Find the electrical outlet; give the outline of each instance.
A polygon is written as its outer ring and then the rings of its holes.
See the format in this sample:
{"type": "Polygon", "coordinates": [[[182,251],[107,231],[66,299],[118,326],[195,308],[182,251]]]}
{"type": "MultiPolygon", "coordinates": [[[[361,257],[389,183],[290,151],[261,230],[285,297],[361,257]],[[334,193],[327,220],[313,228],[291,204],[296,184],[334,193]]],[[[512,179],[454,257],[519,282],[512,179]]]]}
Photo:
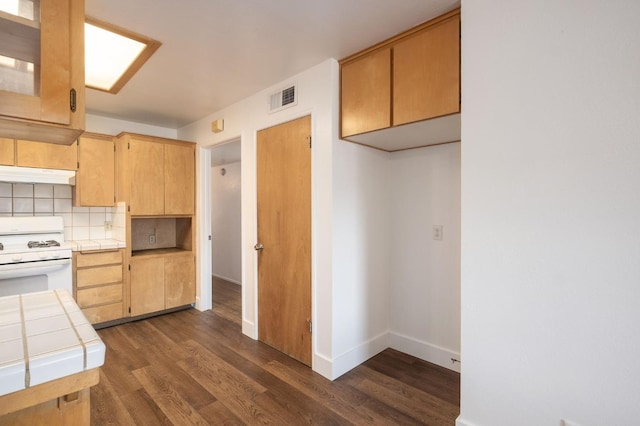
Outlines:
{"type": "Polygon", "coordinates": [[[104,230],[107,231],[111,231],[112,229],[112,222],[110,221],[104,221],[104,230]]]}
{"type": "Polygon", "coordinates": [[[153,235],[149,235],[149,244],[156,244],[156,235],[152,234],[153,235]]]}
{"type": "Polygon", "coordinates": [[[443,226],[441,225],[433,225],[433,232],[432,236],[433,240],[442,240],[443,238],[443,226]]]}

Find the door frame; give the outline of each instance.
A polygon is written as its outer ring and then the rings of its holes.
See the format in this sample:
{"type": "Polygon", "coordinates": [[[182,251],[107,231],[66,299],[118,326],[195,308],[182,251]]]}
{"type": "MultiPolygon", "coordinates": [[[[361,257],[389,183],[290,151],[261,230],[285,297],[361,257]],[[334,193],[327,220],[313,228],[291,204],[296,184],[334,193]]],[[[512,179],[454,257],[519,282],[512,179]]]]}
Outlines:
{"type": "MultiPolygon", "coordinates": [[[[197,285],[196,308],[201,311],[212,309],[211,272],[211,244],[207,237],[212,234],[210,221],[202,219],[211,217],[211,155],[210,148],[240,139],[241,149],[241,225],[242,252],[241,256],[242,302],[242,333],[254,340],[258,340],[258,302],[257,297],[258,289],[257,254],[253,247],[257,241],[257,135],[258,131],[306,116],[311,116],[311,132],[312,140],[316,140],[315,117],[313,109],[301,109],[293,113],[286,110],[269,117],[268,122],[261,122],[257,126],[240,129],[238,133],[230,133],[228,138],[218,142],[198,145],[197,154],[197,245],[197,285]]],[[[314,148],[311,149],[311,297],[313,330],[312,337],[312,370],[317,370],[316,361],[324,361],[325,356],[318,360],[316,352],[318,335],[321,325],[317,320],[316,298],[315,293],[317,272],[315,255],[316,233],[316,224],[314,218],[315,193],[314,158],[314,148]]],[[[328,362],[321,362],[323,371],[328,369],[328,362]]]]}

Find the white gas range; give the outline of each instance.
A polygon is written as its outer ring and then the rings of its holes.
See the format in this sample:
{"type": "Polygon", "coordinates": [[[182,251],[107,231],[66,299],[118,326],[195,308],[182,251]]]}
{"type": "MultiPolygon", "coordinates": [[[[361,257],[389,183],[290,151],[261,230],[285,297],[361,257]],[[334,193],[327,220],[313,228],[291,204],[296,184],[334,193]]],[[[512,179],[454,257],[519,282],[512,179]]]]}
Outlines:
{"type": "Polygon", "coordinates": [[[37,217],[30,216],[26,217],[0,217],[0,296],[3,296],[55,289],[65,289],[72,293],[72,246],[64,240],[64,226],[62,217],[56,216],[47,216],[37,217]]]}

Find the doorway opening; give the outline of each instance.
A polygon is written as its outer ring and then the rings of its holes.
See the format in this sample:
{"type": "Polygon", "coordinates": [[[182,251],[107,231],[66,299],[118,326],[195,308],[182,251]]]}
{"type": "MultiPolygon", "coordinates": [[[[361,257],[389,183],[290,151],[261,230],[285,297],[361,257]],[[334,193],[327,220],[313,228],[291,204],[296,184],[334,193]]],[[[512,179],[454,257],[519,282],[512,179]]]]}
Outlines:
{"type": "Polygon", "coordinates": [[[212,307],[217,314],[239,325],[242,317],[241,288],[242,284],[241,261],[241,147],[240,138],[211,148],[211,263],[212,307]]]}

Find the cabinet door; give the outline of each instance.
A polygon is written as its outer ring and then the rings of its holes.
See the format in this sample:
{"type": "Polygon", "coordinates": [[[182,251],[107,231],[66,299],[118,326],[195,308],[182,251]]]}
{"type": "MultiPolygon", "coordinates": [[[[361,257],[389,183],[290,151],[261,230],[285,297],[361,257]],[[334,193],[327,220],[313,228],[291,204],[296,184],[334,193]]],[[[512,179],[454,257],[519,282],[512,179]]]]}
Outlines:
{"type": "Polygon", "coordinates": [[[14,140],[12,139],[0,138],[0,164],[5,165],[14,165],[15,161],[14,140]]]}
{"type": "Polygon", "coordinates": [[[54,169],[73,170],[77,170],[77,141],[70,145],[59,145],[41,142],[18,140],[16,143],[16,166],[43,168],[54,169]]]}
{"type": "Polygon", "coordinates": [[[164,270],[165,275],[166,309],[191,304],[195,302],[195,259],[192,253],[184,255],[171,255],[165,257],[164,270]]]}
{"type": "Polygon", "coordinates": [[[162,257],[142,258],[137,258],[133,257],[130,263],[131,267],[130,276],[130,293],[131,315],[135,316],[163,310],[165,306],[164,277],[164,260],[162,257]]]}
{"type": "Polygon", "coordinates": [[[115,161],[114,142],[111,137],[88,136],[86,135],[79,138],[78,153],[78,161],[79,165],[76,180],[74,203],[77,206],[113,206],[115,202],[115,161]]]}
{"type": "Polygon", "coordinates": [[[456,15],[432,26],[414,36],[400,42],[393,48],[394,67],[393,76],[393,126],[460,112],[460,45],[459,40],[460,17],[456,15]]]}
{"type": "Polygon", "coordinates": [[[142,140],[130,139],[130,211],[131,215],[160,215],[164,214],[164,144],[142,140]]]}
{"type": "MultiPolygon", "coordinates": [[[[84,123],[84,0],[21,0],[15,3],[15,13],[0,13],[0,51],[8,60],[0,72],[0,115],[42,123],[42,127],[30,123],[14,121],[0,123],[1,130],[20,139],[32,134],[60,144],[67,136],[60,137],[58,131],[62,125],[82,130],[84,123]],[[75,92],[75,112],[70,101],[72,88],[75,92]],[[47,126],[52,130],[47,133],[47,126]]],[[[67,135],[77,135],[76,131],[67,135]]]]}
{"type": "Polygon", "coordinates": [[[390,127],[391,123],[391,52],[390,47],[380,51],[345,64],[341,68],[341,133],[342,137],[358,134],[390,127]]]}
{"type": "Polygon", "coordinates": [[[195,149],[193,145],[177,145],[169,143],[165,145],[164,162],[164,197],[165,203],[164,210],[164,214],[169,215],[194,215],[195,183],[195,149]]]}

